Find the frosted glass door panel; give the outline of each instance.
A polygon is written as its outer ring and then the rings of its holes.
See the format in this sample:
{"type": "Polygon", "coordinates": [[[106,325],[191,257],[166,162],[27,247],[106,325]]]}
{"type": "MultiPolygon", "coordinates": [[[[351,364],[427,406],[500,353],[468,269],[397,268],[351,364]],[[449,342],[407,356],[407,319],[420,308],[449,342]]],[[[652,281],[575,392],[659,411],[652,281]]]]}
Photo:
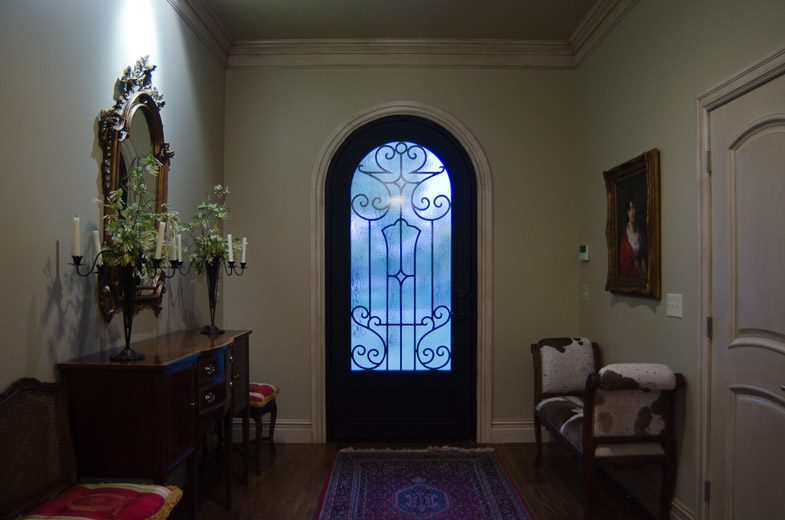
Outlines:
{"type": "Polygon", "coordinates": [[[450,177],[441,160],[431,150],[412,142],[388,142],[373,149],[361,160],[352,177],[350,198],[351,282],[351,371],[451,371],[451,275],[452,188],[450,177]]]}

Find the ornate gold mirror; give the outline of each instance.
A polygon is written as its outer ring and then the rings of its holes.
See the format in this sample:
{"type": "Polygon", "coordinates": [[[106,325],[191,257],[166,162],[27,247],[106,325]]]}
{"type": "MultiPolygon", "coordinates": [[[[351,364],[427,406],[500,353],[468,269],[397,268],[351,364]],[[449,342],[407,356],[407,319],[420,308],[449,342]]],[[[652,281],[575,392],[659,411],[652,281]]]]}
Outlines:
{"type": "MultiPolygon", "coordinates": [[[[116,83],[115,104],[111,109],[102,111],[99,123],[99,139],[103,154],[101,169],[101,179],[104,202],[108,202],[110,194],[126,185],[128,172],[144,158],[152,154],[160,164],[158,175],[145,177],[146,190],[145,195],[154,206],[156,211],[160,211],[167,202],[167,179],[170,160],[174,153],[164,139],[160,110],[165,104],[163,98],[151,83],[151,76],[156,67],[148,63],[148,56],[139,59],[133,67],[127,67],[116,83]]],[[[118,270],[111,267],[106,267],[99,272],[99,307],[105,319],[109,321],[117,310],[121,309],[122,297],[118,270]]],[[[151,307],[157,315],[162,307],[162,300],[165,289],[165,280],[161,275],[141,280],[135,299],[137,308],[151,307]]],[[[104,244],[109,237],[104,229],[104,244]]]]}

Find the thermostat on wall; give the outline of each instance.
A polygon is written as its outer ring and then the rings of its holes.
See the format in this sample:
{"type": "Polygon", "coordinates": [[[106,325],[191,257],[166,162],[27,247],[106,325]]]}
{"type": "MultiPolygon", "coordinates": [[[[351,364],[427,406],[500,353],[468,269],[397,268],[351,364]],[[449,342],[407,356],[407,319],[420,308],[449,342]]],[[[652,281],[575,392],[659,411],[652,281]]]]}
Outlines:
{"type": "Polygon", "coordinates": [[[579,260],[584,261],[589,261],[589,249],[587,244],[582,244],[580,245],[579,246],[579,260]]]}

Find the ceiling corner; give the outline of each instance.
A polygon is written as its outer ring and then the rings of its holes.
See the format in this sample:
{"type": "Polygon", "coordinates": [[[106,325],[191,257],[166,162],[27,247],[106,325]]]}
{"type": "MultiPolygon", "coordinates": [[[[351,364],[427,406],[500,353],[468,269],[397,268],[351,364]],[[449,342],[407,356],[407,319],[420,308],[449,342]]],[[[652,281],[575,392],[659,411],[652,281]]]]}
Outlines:
{"type": "Polygon", "coordinates": [[[231,42],[224,28],[210,7],[201,0],[166,0],[205,46],[219,61],[224,67],[228,67],[231,42]]]}
{"type": "Polygon", "coordinates": [[[579,23],[569,40],[574,60],[574,68],[578,68],[599,45],[603,40],[630,10],[634,7],[638,0],[598,0],[579,23]]]}

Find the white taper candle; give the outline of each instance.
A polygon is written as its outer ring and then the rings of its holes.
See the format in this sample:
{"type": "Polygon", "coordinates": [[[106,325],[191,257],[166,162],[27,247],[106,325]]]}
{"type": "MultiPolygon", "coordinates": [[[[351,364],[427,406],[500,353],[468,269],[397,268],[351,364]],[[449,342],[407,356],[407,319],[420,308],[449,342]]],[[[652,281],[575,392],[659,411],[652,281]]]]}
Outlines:
{"type": "Polygon", "coordinates": [[[100,238],[98,230],[93,230],[93,238],[95,247],[96,259],[96,265],[102,265],[103,261],[100,253],[102,249],[100,238]]]}
{"type": "Polygon", "coordinates": [[[243,237],[241,242],[242,246],[241,253],[241,263],[244,264],[246,263],[246,257],[247,241],[247,237],[243,237]]]}
{"type": "Polygon", "coordinates": [[[182,261],[182,235],[177,233],[176,237],[177,257],[177,261],[180,262],[182,261]]]}
{"type": "Polygon", "coordinates": [[[229,263],[234,261],[233,251],[232,234],[228,234],[227,236],[228,248],[228,259],[229,263]]]}
{"type": "Polygon", "coordinates": [[[157,237],[156,246],[154,256],[155,260],[161,259],[166,226],[166,222],[159,222],[157,237]]]}
{"type": "Polygon", "coordinates": [[[80,235],[80,218],[77,216],[73,216],[73,226],[72,249],[72,256],[81,256],[80,235]]]}
{"type": "Polygon", "coordinates": [[[169,261],[177,261],[176,237],[175,232],[173,226],[170,226],[171,231],[169,240],[168,245],[168,257],[169,261]]]}

